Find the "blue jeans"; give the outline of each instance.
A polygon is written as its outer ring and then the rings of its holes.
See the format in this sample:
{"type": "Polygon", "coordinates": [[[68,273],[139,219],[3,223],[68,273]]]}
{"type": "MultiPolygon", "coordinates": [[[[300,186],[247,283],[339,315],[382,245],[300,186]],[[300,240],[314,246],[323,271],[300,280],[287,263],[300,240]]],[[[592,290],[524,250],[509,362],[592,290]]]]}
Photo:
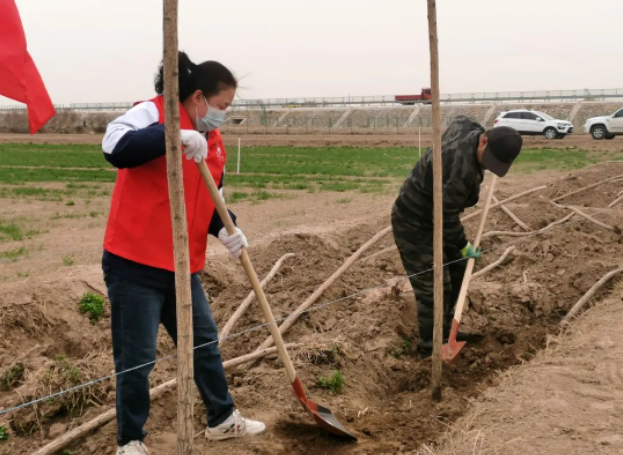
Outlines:
{"type": "MultiPolygon", "coordinates": [[[[159,325],[161,322],[175,343],[177,341],[175,289],[151,287],[108,273],[105,278],[111,305],[111,321],[115,369],[117,373],[154,361],[156,357],[156,344],[159,325]]],[[[151,364],[117,376],[116,401],[118,433],[117,440],[120,446],[134,440],[143,440],[148,433],[143,429],[149,414],[150,402],[148,376],[155,365],[151,364]]],[[[221,423],[231,415],[234,408],[233,399],[229,393],[219,348],[217,342],[194,350],[194,363],[195,381],[206,408],[208,425],[212,427],[221,423]]],[[[194,336],[195,347],[218,339],[217,328],[198,276],[194,274],[191,278],[194,336]]]]}

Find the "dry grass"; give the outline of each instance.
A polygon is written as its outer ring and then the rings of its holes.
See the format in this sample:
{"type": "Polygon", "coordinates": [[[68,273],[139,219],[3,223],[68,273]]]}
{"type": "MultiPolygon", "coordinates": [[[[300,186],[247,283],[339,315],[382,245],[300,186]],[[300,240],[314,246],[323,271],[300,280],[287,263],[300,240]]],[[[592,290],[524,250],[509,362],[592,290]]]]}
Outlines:
{"type": "Polygon", "coordinates": [[[75,388],[94,379],[101,375],[91,368],[93,358],[88,357],[77,361],[69,359],[63,355],[57,355],[54,360],[49,360],[44,366],[33,373],[27,372],[25,381],[23,386],[15,390],[23,403],[63,391],[70,390],[61,395],[16,412],[13,416],[13,426],[19,434],[31,434],[38,430],[42,429],[43,423],[58,415],[66,415],[77,416],[81,415],[86,407],[91,405],[102,406],[107,393],[107,381],[79,388],[75,388]]]}
{"type": "Polygon", "coordinates": [[[507,446],[521,439],[516,437],[501,444],[492,445],[487,436],[496,431],[496,427],[480,428],[476,428],[477,422],[480,415],[478,412],[471,412],[452,425],[447,425],[448,429],[439,442],[438,446],[422,445],[417,451],[411,452],[411,455],[502,455],[506,453],[507,446]]]}

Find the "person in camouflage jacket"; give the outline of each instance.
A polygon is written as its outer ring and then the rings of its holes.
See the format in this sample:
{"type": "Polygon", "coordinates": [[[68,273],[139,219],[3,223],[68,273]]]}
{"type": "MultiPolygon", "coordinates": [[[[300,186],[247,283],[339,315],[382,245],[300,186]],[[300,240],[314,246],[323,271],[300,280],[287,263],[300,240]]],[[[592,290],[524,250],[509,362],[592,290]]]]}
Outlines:
{"type": "MultiPolygon", "coordinates": [[[[466,236],[459,217],[466,208],[474,206],[478,201],[485,168],[503,178],[522,148],[522,137],[511,127],[498,127],[487,131],[479,124],[466,117],[457,117],[442,136],[443,201],[443,250],[444,276],[444,340],[448,336],[466,265],[465,257],[479,257],[480,251],[474,251],[466,236]]],[[[418,352],[422,357],[430,356],[432,351],[434,303],[433,282],[433,155],[431,147],[414,167],[405,181],[392,209],[391,218],[394,237],[405,269],[415,293],[418,310],[419,333],[418,352]]],[[[459,333],[459,340],[478,341],[478,336],[459,333]]]]}

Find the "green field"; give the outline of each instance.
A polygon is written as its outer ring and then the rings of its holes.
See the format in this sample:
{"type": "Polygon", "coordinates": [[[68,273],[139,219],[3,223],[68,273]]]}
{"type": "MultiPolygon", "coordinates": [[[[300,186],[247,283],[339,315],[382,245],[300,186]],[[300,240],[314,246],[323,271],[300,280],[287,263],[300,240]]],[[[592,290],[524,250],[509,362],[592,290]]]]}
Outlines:
{"type": "MultiPolygon", "coordinates": [[[[242,171],[240,175],[235,174],[235,155],[230,156],[226,186],[231,201],[251,200],[256,202],[282,196],[282,190],[315,192],[320,191],[344,192],[352,190],[364,193],[381,193],[395,191],[419,157],[417,148],[366,148],[344,147],[308,148],[298,147],[250,147],[242,150],[242,171]]],[[[0,198],[30,198],[41,200],[63,201],[72,197],[89,197],[106,196],[110,194],[110,185],[101,185],[114,182],[116,176],[114,170],[103,157],[100,147],[96,145],[0,144],[0,198]]],[[[609,154],[573,149],[524,149],[513,169],[513,173],[524,173],[548,169],[563,170],[572,170],[606,159],[613,159],[613,154],[609,154]]]]}
{"type": "MultiPolygon", "coordinates": [[[[68,226],[68,220],[81,219],[84,226],[94,223],[101,226],[109,206],[109,201],[116,175],[115,169],[105,160],[99,146],[78,145],[0,144],[0,198],[7,209],[14,205],[18,208],[10,216],[8,209],[0,218],[0,263],[16,261],[29,256],[33,251],[31,246],[16,244],[45,233],[60,226],[68,226]],[[44,201],[51,205],[41,214],[36,209],[24,210],[22,204],[30,204],[34,201],[44,201]]],[[[235,154],[230,155],[225,187],[228,203],[233,204],[243,201],[258,204],[273,199],[295,200],[300,194],[324,192],[335,193],[334,203],[343,206],[357,200],[357,194],[370,193],[384,197],[393,197],[412,167],[418,161],[418,150],[414,148],[365,148],[343,147],[306,148],[300,147],[250,147],[243,149],[241,174],[236,174],[235,154]]],[[[573,149],[524,149],[513,169],[512,174],[523,174],[544,170],[573,170],[604,160],[623,159],[623,153],[604,153],[573,149]]],[[[58,262],[66,265],[75,263],[73,258],[58,258],[58,262]]]]}

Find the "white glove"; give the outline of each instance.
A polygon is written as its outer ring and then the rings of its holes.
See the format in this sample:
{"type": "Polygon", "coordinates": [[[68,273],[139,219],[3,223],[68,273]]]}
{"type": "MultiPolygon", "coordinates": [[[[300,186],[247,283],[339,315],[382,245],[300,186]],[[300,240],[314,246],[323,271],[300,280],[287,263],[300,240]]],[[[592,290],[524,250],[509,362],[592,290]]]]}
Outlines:
{"type": "Polygon", "coordinates": [[[241,256],[242,248],[248,248],[248,242],[246,237],[242,231],[237,227],[235,228],[236,232],[230,236],[225,228],[222,228],[219,232],[218,237],[219,239],[233,257],[238,258],[241,256]]]}
{"type": "Polygon", "coordinates": [[[182,129],[180,133],[181,138],[181,142],[185,147],[183,152],[188,160],[193,160],[197,163],[199,163],[207,158],[208,152],[206,139],[202,134],[194,130],[186,130],[182,129]]]}

